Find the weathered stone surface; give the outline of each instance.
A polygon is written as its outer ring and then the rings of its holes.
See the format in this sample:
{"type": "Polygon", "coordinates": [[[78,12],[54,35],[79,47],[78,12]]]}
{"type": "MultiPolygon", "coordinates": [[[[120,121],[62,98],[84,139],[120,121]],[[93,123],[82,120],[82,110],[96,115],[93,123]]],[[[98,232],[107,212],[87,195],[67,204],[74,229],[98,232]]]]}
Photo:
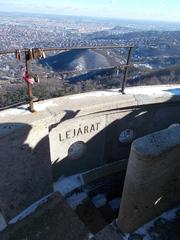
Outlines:
{"type": "Polygon", "coordinates": [[[36,124],[36,126],[31,126],[27,124],[15,123],[12,127],[12,124],[7,123],[5,124],[0,124],[1,128],[8,131],[6,135],[0,137],[0,174],[1,178],[0,185],[0,208],[4,217],[8,221],[15,216],[21,211],[39,199],[51,192],[52,192],[52,178],[50,158],[49,149],[49,143],[47,135],[47,130],[40,124],[36,124]]]}
{"type": "Polygon", "coordinates": [[[180,211],[179,209],[176,213],[176,215],[179,219],[180,217],[180,211]]]}
{"type": "Polygon", "coordinates": [[[77,206],[76,210],[75,210],[80,219],[83,221],[91,233],[96,233],[102,229],[108,224],[103,217],[100,212],[91,201],[91,199],[87,197],[87,198],[83,200],[83,202],[79,205],[77,206]]]}
{"type": "Polygon", "coordinates": [[[118,220],[119,229],[124,232],[132,232],[142,225],[170,208],[174,207],[180,203],[180,130],[180,126],[163,130],[138,139],[133,142],[129,159],[121,203],[118,220]]]}
{"type": "Polygon", "coordinates": [[[113,210],[107,202],[106,204],[99,208],[98,209],[108,224],[110,224],[113,220],[117,218],[117,215],[115,211],[113,211],[113,210]]]}
{"type": "Polygon", "coordinates": [[[56,193],[49,197],[48,201],[38,208],[31,215],[27,217],[23,220],[15,225],[10,225],[6,232],[0,234],[0,239],[7,240],[22,240],[26,239],[39,240],[60,240],[58,239],[67,240],[87,240],[89,235],[89,231],[87,230],[85,226],[71,208],[67,204],[59,193],[56,193]],[[1,236],[5,236],[2,239],[1,236]]]}
{"type": "MultiPolygon", "coordinates": [[[[105,143],[104,154],[105,161],[106,163],[119,160],[124,158],[128,158],[130,151],[131,143],[124,143],[119,140],[120,136],[122,132],[128,129],[133,131],[133,140],[154,132],[167,128],[174,123],[180,122],[180,111],[179,104],[176,105],[174,104],[165,103],[160,105],[156,104],[152,106],[146,105],[140,106],[137,108],[133,108],[133,106],[124,110],[117,110],[113,112],[109,112],[107,115],[106,126],[107,126],[106,133],[105,143]]],[[[156,97],[153,101],[157,101],[156,97]]]]}
{"type": "Polygon", "coordinates": [[[102,230],[96,234],[94,239],[97,240],[123,240],[122,235],[121,237],[120,233],[117,232],[116,229],[115,229],[110,225],[107,226],[102,230]]]}
{"type": "Polygon", "coordinates": [[[103,166],[93,169],[82,174],[83,182],[86,184],[90,183],[94,181],[104,177],[108,177],[110,175],[115,174],[122,171],[125,171],[127,167],[128,160],[127,159],[123,159],[112,163],[103,165],[103,166]]]}
{"type": "Polygon", "coordinates": [[[0,211],[0,231],[4,230],[7,226],[7,224],[4,218],[4,217],[0,211]]]}
{"type": "Polygon", "coordinates": [[[54,171],[54,175],[58,177],[62,175],[71,175],[78,172],[82,172],[94,168],[103,164],[104,139],[105,135],[105,116],[93,117],[93,118],[89,116],[88,118],[82,118],[70,120],[63,122],[59,123],[54,129],[50,128],[50,133],[49,133],[51,153],[51,159],[53,166],[54,171]]]}
{"type": "Polygon", "coordinates": [[[127,240],[143,240],[143,236],[142,236],[139,234],[133,234],[127,238],[129,239],[127,240]]]}
{"type": "Polygon", "coordinates": [[[148,231],[148,234],[146,235],[149,240],[172,240],[179,240],[180,238],[180,219],[176,218],[169,220],[160,218],[155,221],[155,222],[148,231]]]}

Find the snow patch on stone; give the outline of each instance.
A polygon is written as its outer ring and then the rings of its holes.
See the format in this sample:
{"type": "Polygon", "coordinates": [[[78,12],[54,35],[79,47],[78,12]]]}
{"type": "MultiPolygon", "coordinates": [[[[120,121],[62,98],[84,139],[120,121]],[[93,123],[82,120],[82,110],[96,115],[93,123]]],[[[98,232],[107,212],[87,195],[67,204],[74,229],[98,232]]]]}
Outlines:
{"type": "Polygon", "coordinates": [[[57,104],[52,101],[45,101],[47,102],[43,102],[34,104],[34,109],[37,111],[42,111],[49,107],[55,107],[59,105],[57,104]]]}
{"type": "Polygon", "coordinates": [[[134,64],[134,68],[135,67],[137,68],[142,67],[150,69],[153,69],[153,67],[149,64],[134,64]]]}
{"type": "Polygon", "coordinates": [[[74,209],[79,205],[83,203],[81,202],[85,201],[83,200],[87,198],[87,194],[84,192],[80,192],[82,193],[76,193],[72,195],[73,196],[67,198],[66,200],[70,207],[74,209]]]}
{"type": "MultiPolygon", "coordinates": [[[[176,215],[176,211],[180,210],[180,207],[173,209],[169,211],[165,212],[156,218],[149,222],[144,225],[135,231],[134,233],[139,234],[142,236],[144,236],[143,240],[149,240],[153,239],[149,236],[148,231],[151,227],[153,227],[155,223],[158,220],[156,219],[163,218],[169,221],[170,221],[174,219],[175,219],[176,215]]],[[[131,234],[125,233],[124,237],[123,235],[123,240],[128,240],[128,239],[130,235],[131,234]]]]}
{"type": "Polygon", "coordinates": [[[180,96],[180,85],[173,86],[163,85],[156,85],[152,86],[145,86],[131,87],[127,87],[125,90],[126,94],[140,95],[153,96],[157,96],[155,95],[161,96],[166,95],[171,96],[173,95],[180,96]]]}
{"type": "Polygon", "coordinates": [[[3,231],[7,226],[7,224],[1,212],[0,213],[0,231],[3,231]]]}
{"type": "Polygon", "coordinates": [[[59,178],[57,182],[54,182],[54,191],[60,192],[63,196],[66,196],[67,194],[80,187],[83,185],[81,176],[80,174],[76,174],[78,175],[74,175],[69,177],[63,177],[59,178]]]}
{"type": "Polygon", "coordinates": [[[105,194],[99,194],[95,196],[92,198],[92,200],[93,204],[97,207],[95,208],[99,208],[103,206],[107,203],[107,199],[105,194]]]}
{"type": "Polygon", "coordinates": [[[42,198],[31,205],[19,214],[14,218],[10,220],[8,224],[14,224],[19,221],[23,219],[35,211],[38,207],[44,203],[46,203],[48,199],[52,194],[52,193],[42,198]]]}
{"type": "MultiPolygon", "coordinates": [[[[0,117],[4,117],[8,115],[10,116],[17,115],[22,115],[31,114],[31,113],[28,109],[29,105],[27,104],[25,105],[23,105],[19,107],[8,109],[0,112],[0,117]]],[[[52,101],[47,100],[46,102],[42,102],[34,103],[34,107],[35,111],[42,111],[49,107],[55,107],[59,105],[57,104],[52,101]]]]}
{"type": "Polygon", "coordinates": [[[95,92],[84,94],[80,94],[74,95],[69,97],[70,100],[80,99],[90,97],[104,97],[105,95],[105,97],[118,95],[120,94],[117,90],[115,91],[101,91],[95,92]]]}
{"type": "Polygon", "coordinates": [[[89,239],[94,239],[94,234],[90,233],[88,235],[88,239],[91,240],[89,239]]]}
{"type": "Polygon", "coordinates": [[[0,117],[4,117],[8,115],[12,116],[15,115],[20,115],[29,114],[30,112],[31,111],[27,110],[28,106],[23,106],[23,108],[19,109],[21,108],[14,108],[6,110],[0,112],[0,117]]]}
{"type": "Polygon", "coordinates": [[[120,205],[121,198],[116,198],[110,201],[109,202],[110,207],[115,211],[119,209],[120,205]]]}

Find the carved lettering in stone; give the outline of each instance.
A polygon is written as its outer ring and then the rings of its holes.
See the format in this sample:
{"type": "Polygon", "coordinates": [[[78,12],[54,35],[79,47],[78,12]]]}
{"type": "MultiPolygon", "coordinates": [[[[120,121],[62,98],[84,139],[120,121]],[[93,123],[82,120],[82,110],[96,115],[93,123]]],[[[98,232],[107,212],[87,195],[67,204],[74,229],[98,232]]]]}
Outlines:
{"type": "Polygon", "coordinates": [[[83,135],[83,132],[81,128],[79,128],[77,132],[77,136],[82,135],[83,135]]]}
{"type": "Polygon", "coordinates": [[[74,138],[82,135],[91,133],[99,130],[99,128],[100,122],[96,123],[90,125],[86,125],[82,127],[80,127],[76,129],[69,130],[63,133],[59,133],[59,140],[60,142],[65,140],[74,138]]]}

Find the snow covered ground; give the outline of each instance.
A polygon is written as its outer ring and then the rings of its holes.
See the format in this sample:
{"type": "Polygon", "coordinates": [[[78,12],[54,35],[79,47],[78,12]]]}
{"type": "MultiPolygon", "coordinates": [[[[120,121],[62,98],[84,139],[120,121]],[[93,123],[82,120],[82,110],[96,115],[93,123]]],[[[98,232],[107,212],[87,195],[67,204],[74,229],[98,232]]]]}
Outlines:
{"type": "MultiPolygon", "coordinates": [[[[162,235],[167,235],[166,232],[170,233],[170,231],[173,231],[172,226],[173,225],[174,225],[173,221],[176,222],[177,216],[177,212],[180,211],[180,207],[172,209],[169,211],[165,212],[158,217],[149,222],[141,227],[137,230],[131,235],[130,234],[126,234],[123,236],[123,240],[136,240],[140,239],[140,235],[141,236],[143,240],[161,240],[159,239],[165,240],[165,239],[172,240],[176,240],[172,237],[174,236],[165,236],[168,238],[162,238],[161,234],[162,235]],[[134,235],[134,239],[133,237],[134,235]],[[139,235],[139,239],[138,237],[139,235]]],[[[178,239],[180,238],[175,238],[178,239]]]]}

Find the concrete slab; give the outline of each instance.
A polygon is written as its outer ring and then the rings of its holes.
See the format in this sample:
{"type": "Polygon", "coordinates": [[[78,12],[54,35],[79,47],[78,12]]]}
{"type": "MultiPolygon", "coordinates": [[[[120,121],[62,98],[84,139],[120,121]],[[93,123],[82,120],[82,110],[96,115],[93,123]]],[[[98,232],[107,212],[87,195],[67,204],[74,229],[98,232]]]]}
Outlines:
{"type": "Polygon", "coordinates": [[[84,199],[81,204],[76,207],[75,211],[81,220],[86,226],[90,232],[94,234],[96,233],[102,229],[108,224],[101,214],[100,212],[95,206],[92,202],[90,198],[89,199],[88,197],[84,199]]]}
{"type": "Polygon", "coordinates": [[[110,225],[107,226],[102,230],[95,235],[94,239],[97,240],[123,240],[123,239],[119,232],[118,232],[110,225]]]}
{"type": "Polygon", "coordinates": [[[41,206],[33,213],[15,225],[10,225],[6,231],[0,234],[0,239],[7,240],[22,240],[26,239],[41,240],[55,240],[59,239],[68,240],[88,240],[89,236],[89,232],[81,221],[71,208],[67,205],[65,201],[60,194],[56,193],[49,197],[48,201],[41,206]]]}
{"type": "Polygon", "coordinates": [[[98,168],[96,168],[92,170],[88,171],[84,173],[82,173],[82,177],[84,184],[88,184],[101,178],[108,177],[110,175],[115,174],[122,171],[125,171],[127,167],[128,160],[127,159],[124,159],[117,161],[110,164],[106,164],[98,168]]]}

